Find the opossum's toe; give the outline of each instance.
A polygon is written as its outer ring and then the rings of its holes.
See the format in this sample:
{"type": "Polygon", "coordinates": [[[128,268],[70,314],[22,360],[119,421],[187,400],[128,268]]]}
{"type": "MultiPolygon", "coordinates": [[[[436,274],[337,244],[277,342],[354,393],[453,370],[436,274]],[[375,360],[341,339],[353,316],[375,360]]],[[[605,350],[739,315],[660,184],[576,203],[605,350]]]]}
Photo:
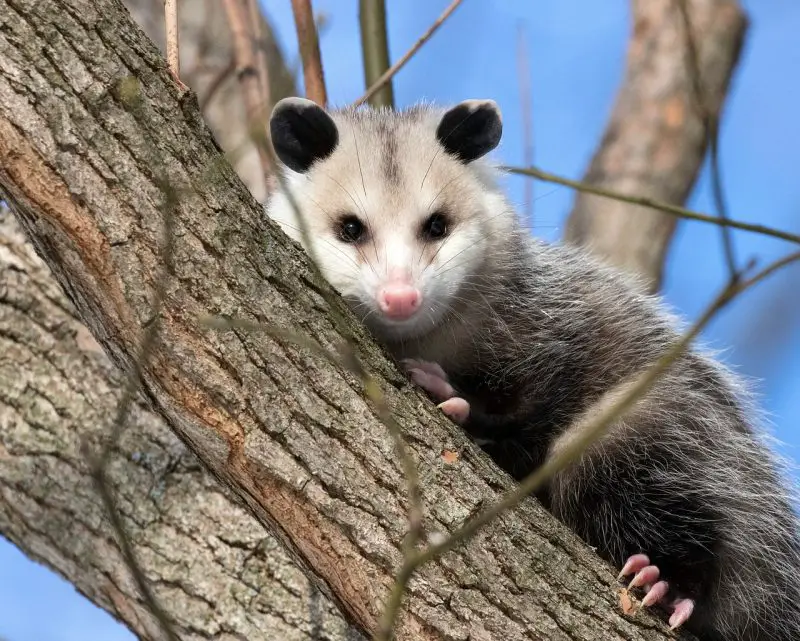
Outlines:
{"type": "Polygon", "coordinates": [[[454,389],[446,380],[419,369],[410,369],[409,374],[413,382],[422,388],[437,400],[440,401],[452,398],[454,394],[454,389]]]}
{"type": "Polygon", "coordinates": [[[437,406],[452,420],[458,424],[464,424],[469,416],[470,407],[468,401],[459,397],[452,397],[437,406]]]}
{"type": "Polygon", "coordinates": [[[669,622],[670,628],[674,630],[686,622],[690,617],[693,611],[695,604],[692,599],[684,598],[679,598],[674,601],[673,604],[674,611],[670,617],[669,622]]]}
{"type": "Polygon", "coordinates": [[[406,370],[415,384],[422,388],[438,401],[444,401],[453,397],[455,393],[453,387],[449,384],[446,374],[437,363],[408,359],[402,362],[406,370]]]}
{"type": "Polygon", "coordinates": [[[632,573],[636,573],[643,568],[651,564],[648,556],[644,554],[637,554],[628,558],[618,576],[618,580],[632,573]]]}
{"type": "Polygon", "coordinates": [[[669,590],[669,584],[665,581],[659,581],[650,587],[641,604],[646,607],[652,606],[660,601],[665,597],[669,590]]]}
{"type": "Polygon", "coordinates": [[[644,587],[653,585],[659,578],[660,573],[658,567],[652,565],[648,565],[639,570],[629,584],[629,588],[644,587]]]}

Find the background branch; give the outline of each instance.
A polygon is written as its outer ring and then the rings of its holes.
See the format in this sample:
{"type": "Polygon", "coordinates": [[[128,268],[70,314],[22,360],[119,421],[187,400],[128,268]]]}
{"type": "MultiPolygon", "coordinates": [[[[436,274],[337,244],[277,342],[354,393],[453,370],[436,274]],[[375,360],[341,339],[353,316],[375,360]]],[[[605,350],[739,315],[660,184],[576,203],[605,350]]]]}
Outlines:
{"type": "Polygon", "coordinates": [[[311,0],[292,0],[292,6],[303,67],[305,89],[307,98],[322,106],[327,106],[327,95],[319,45],[319,37],[311,3],[311,0]]]}
{"type": "MultiPolygon", "coordinates": [[[[722,182],[719,154],[719,114],[707,100],[698,54],[697,36],[694,30],[687,0],[676,0],[676,4],[682,23],[685,42],[685,50],[689,77],[695,105],[698,115],[702,119],[705,130],[706,142],[709,151],[712,189],[717,214],[724,220],[729,219],[722,182]]],[[[727,225],[720,228],[724,257],[730,277],[735,279],[737,272],[737,266],[733,244],[732,231],[727,225]]]]}
{"type": "MultiPolygon", "coordinates": [[[[658,210],[676,218],[697,221],[723,227],[730,227],[780,239],[795,243],[800,243],[800,235],[755,223],[751,223],[723,218],[698,212],[676,205],[646,197],[634,195],[600,187],[587,183],[573,180],[535,168],[503,167],[505,171],[538,179],[542,181],[569,187],[583,194],[588,194],[620,203],[627,203],[639,206],[640,210],[646,208],[658,210]]],[[[632,209],[632,214],[637,212],[632,209]]]]}
{"type": "Polygon", "coordinates": [[[369,88],[366,99],[372,107],[394,107],[394,97],[391,76],[387,71],[390,67],[385,0],[359,0],[359,15],[365,84],[369,88]]]}
{"type": "MultiPolygon", "coordinates": [[[[685,41],[680,17],[672,3],[632,0],[633,28],[628,50],[627,71],[606,131],[585,175],[584,182],[604,188],[647,197],[676,205],[684,203],[693,186],[705,155],[707,140],[703,119],[694,107],[694,96],[686,69],[685,41]]],[[[583,244],[621,267],[643,276],[651,292],[660,288],[666,254],[675,229],[676,219],[654,211],[638,211],[630,204],[604,200],[581,192],[568,219],[564,237],[569,242],[583,244]]],[[[720,112],[739,54],[747,22],[737,0],[686,0],[687,12],[695,29],[704,35],[697,44],[698,67],[704,80],[707,108],[716,115],[720,112]]]]}

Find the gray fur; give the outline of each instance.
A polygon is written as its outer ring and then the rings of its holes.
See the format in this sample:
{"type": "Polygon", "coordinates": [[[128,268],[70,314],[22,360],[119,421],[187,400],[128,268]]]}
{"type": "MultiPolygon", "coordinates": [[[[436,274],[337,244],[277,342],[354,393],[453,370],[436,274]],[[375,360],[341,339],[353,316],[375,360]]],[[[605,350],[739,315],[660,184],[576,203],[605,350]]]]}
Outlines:
{"type": "MultiPolygon", "coordinates": [[[[678,336],[678,324],[658,299],[644,295],[634,279],[604,265],[580,249],[535,241],[520,225],[485,159],[464,164],[442,152],[434,134],[443,111],[425,105],[402,111],[345,110],[330,113],[340,130],[340,146],[304,176],[287,170],[288,180],[310,225],[323,271],[395,357],[434,360],[447,372],[455,389],[471,403],[471,416],[465,428],[475,437],[492,443],[485,448],[515,477],[525,476],[579,429],[588,407],[655,361],[678,336]],[[426,296],[425,318],[407,331],[382,322],[369,299],[371,272],[379,278],[389,242],[435,208],[427,205],[431,197],[454,216],[454,230],[433,255],[422,245],[413,272],[426,296]],[[359,249],[338,244],[330,229],[332,219],[346,211],[364,216],[372,232],[371,244],[359,249]]],[[[698,604],[687,626],[707,639],[738,641],[787,641],[800,639],[800,543],[791,490],[781,463],[764,443],[753,402],[739,379],[706,353],[697,349],[681,358],[649,394],[573,467],[561,473],[538,498],[617,567],[632,553],[648,553],[677,593],[694,598],[698,604]]],[[[274,195],[267,209],[289,234],[301,241],[293,211],[282,194],[274,195]]]]}

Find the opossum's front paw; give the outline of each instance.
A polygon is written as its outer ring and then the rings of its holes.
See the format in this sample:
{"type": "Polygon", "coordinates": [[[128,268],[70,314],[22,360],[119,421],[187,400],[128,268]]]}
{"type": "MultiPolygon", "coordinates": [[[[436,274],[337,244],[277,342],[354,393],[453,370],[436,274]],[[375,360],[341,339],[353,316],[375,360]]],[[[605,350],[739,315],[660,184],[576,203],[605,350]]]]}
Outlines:
{"type": "Polygon", "coordinates": [[[437,363],[414,359],[405,359],[402,363],[414,383],[421,387],[432,396],[435,400],[440,402],[438,406],[452,420],[459,424],[463,424],[469,416],[469,404],[465,399],[455,396],[455,391],[448,381],[447,375],[437,363]]]}
{"type": "Polygon", "coordinates": [[[667,581],[659,580],[660,572],[657,566],[651,565],[649,557],[644,554],[637,554],[632,556],[627,560],[619,574],[619,578],[634,574],[633,578],[629,584],[629,588],[642,587],[647,592],[642,601],[643,606],[648,607],[658,603],[664,604],[671,613],[669,624],[672,630],[682,625],[690,618],[695,606],[694,600],[687,598],[680,597],[665,601],[669,588],[667,581]]]}

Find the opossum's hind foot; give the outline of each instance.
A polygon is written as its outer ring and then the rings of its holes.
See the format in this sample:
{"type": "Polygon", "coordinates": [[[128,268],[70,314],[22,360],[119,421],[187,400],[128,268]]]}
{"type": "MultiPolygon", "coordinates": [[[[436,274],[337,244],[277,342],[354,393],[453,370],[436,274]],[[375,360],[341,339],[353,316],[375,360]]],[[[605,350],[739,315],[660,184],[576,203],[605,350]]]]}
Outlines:
{"type": "Polygon", "coordinates": [[[662,602],[671,613],[669,624],[671,629],[676,629],[685,623],[690,617],[694,609],[694,600],[686,598],[676,598],[666,602],[665,598],[670,590],[667,581],[659,580],[660,572],[657,566],[651,564],[648,556],[644,554],[637,554],[630,557],[624,565],[620,573],[619,578],[634,574],[633,578],[629,584],[629,588],[641,587],[647,592],[641,603],[645,608],[662,602]]]}
{"type": "Polygon", "coordinates": [[[402,362],[413,382],[425,390],[436,400],[440,402],[438,406],[449,418],[458,424],[463,424],[469,416],[469,404],[465,399],[454,396],[455,392],[449,383],[447,375],[437,363],[413,359],[407,359],[402,362]]]}

